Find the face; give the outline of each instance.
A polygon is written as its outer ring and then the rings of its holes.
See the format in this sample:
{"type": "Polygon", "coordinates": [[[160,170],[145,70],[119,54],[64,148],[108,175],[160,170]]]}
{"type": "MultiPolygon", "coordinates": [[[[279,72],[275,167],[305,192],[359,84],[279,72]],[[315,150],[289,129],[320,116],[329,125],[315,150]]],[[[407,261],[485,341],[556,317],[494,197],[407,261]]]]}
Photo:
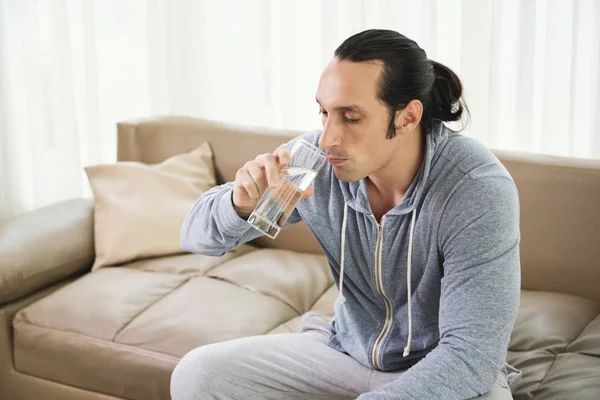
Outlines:
{"type": "Polygon", "coordinates": [[[322,74],[316,95],[322,117],[323,132],[318,145],[324,149],[338,179],[347,182],[353,182],[375,173],[386,166],[396,152],[399,140],[386,138],[390,118],[388,108],[377,97],[379,77],[383,66],[382,62],[357,62],[339,61],[335,57],[328,65],[322,74]]]}

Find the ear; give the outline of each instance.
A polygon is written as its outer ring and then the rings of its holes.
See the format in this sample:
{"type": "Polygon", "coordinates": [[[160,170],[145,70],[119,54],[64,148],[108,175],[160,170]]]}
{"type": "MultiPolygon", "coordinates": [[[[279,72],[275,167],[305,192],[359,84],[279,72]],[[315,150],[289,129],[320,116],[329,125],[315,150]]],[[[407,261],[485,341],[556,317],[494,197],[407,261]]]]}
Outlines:
{"type": "Polygon", "coordinates": [[[395,121],[396,130],[398,134],[402,134],[413,130],[418,127],[422,117],[423,111],[423,105],[420,101],[415,99],[410,101],[405,108],[396,112],[395,121]]]}

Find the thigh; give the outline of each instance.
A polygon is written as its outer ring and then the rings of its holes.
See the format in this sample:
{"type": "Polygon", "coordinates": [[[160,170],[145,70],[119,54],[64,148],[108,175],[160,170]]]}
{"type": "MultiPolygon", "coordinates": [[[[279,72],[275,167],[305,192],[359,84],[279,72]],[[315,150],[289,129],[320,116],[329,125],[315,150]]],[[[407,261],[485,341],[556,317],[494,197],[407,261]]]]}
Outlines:
{"type": "Polygon", "coordinates": [[[304,322],[302,333],[250,337],[201,347],[192,351],[182,358],[174,371],[171,382],[171,393],[174,400],[210,399],[308,399],[315,398],[344,399],[355,398],[361,393],[366,391],[370,370],[352,358],[327,346],[327,329],[317,325],[311,328],[313,323],[309,321],[308,328],[304,322]]]}

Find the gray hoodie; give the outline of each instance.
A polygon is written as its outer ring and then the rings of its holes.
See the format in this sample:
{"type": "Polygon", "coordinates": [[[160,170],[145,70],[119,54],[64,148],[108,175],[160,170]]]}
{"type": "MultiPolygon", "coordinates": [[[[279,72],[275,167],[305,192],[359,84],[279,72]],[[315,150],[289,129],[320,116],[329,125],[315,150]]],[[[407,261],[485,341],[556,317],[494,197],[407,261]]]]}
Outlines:
{"type": "MultiPolygon", "coordinates": [[[[520,296],[519,229],[519,205],[516,187],[509,173],[492,153],[477,141],[448,130],[440,121],[435,121],[427,137],[424,161],[401,203],[384,215],[378,224],[368,202],[366,180],[349,183],[339,181],[328,163],[314,180],[314,196],[301,201],[287,224],[304,220],[328,259],[340,295],[334,306],[335,312],[329,346],[348,354],[366,366],[384,371],[408,370],[393,382],[375,391],[362,395],[359,399],[467,399],[489,392],[505,360],[509,339],[517,314],[520,296]]],[[[237,215],[232,206],[232,182],[212,189],[199,198],[182,226],[181,246],[188,251],[218,256],[258,236],[258,232],[237,215]]],[[[321,132],[317,131],[301,137],[316,145],[321,132]]]]}

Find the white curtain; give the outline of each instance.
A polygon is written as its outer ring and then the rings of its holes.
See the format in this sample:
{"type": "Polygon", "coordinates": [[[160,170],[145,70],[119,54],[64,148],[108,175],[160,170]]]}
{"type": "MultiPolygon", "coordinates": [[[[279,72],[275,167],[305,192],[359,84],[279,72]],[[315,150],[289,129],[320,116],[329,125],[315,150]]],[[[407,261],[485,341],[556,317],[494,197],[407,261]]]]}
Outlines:
{"type": "Polygon", "coordinates": [[[446,64],[462,76],[473,123],[465,133],[479,139],[489,147],[588,158],[600,158],[600,1],[590,0],[336,0],[0,0],[0,219],[69,197],[90,196],[82,166],[116,161],[116,122],[139,117],[173,114],[203,117],[235,123],[303,130],[311,130],[320,125],[314,95],[321,72],[337,46],[350,35],[367,28],[394,28],[417,41],[431,58],[446,64]]]}

